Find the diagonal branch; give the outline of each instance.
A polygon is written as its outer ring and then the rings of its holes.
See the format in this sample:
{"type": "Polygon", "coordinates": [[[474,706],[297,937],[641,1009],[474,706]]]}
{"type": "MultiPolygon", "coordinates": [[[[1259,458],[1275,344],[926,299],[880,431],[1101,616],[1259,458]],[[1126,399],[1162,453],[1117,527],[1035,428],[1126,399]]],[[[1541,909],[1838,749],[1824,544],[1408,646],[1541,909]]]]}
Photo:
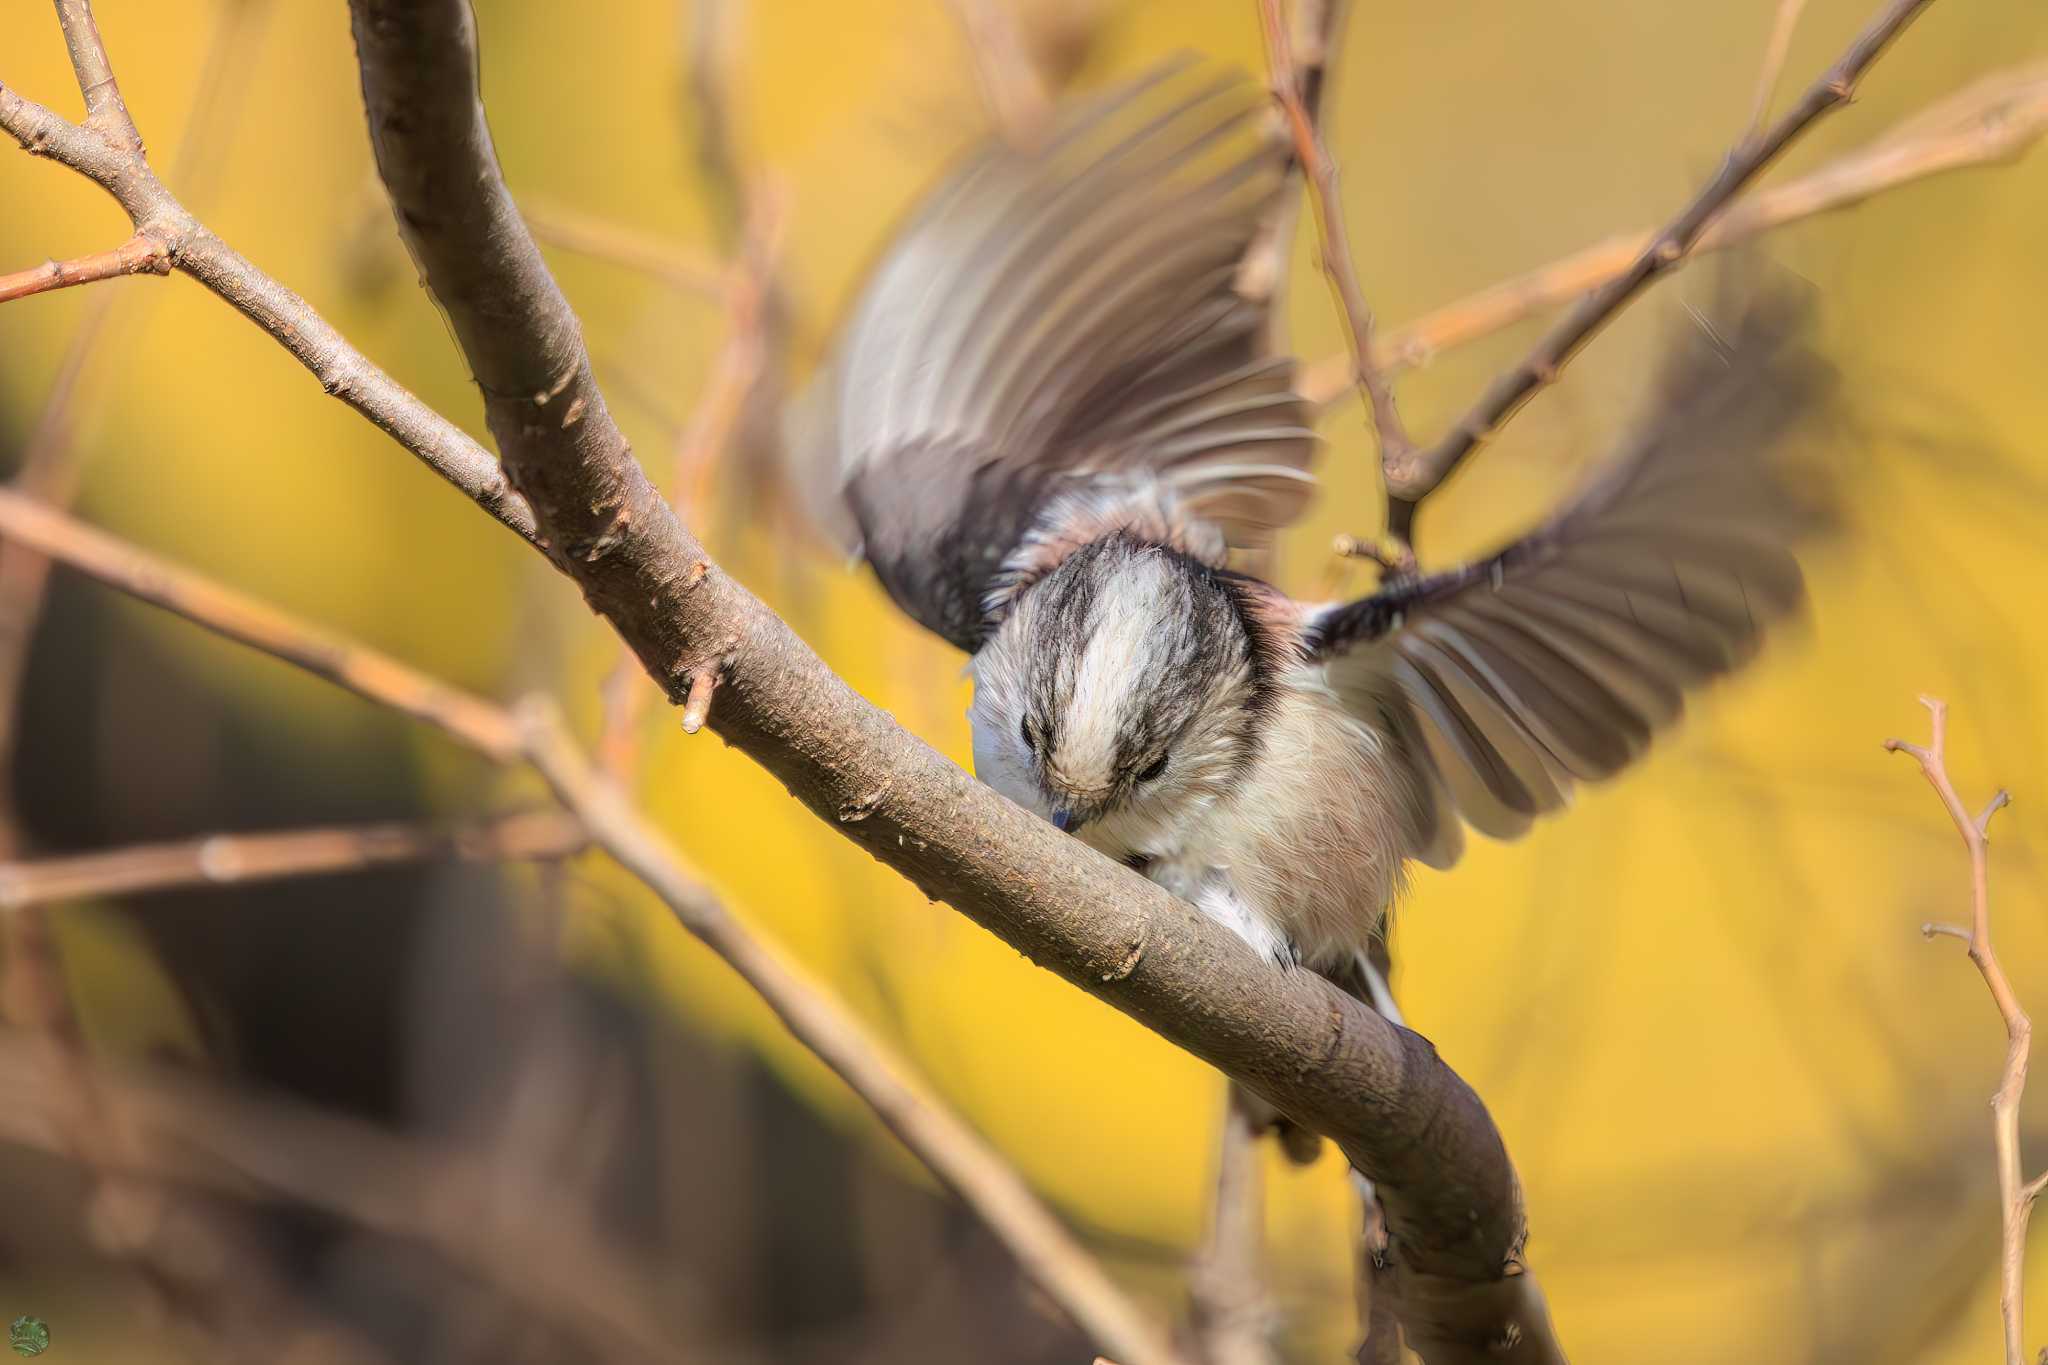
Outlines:
{"type": "Polygon", "coordinates": [[[135,846],[107,852],[0,863],[0,912],[67,900],[119,896],[196,886],[242,885],[283,878],[363,871],[373,868],[441,859],[486,863],[563,859],[581,852],[590,841],[577,820],[559,811],[519,811],[490,820],[449,827],[386,823],[260,834],[217,835],[193,841],[135,846]]]}
{"type": "Polygon", "coordinates": [[[1396,1028],[1307,974],[1282,972],[1182,902],[1005,801],[856,696],[769,611],[714,564],[646,480],[605,411],[576,342],[577,326],[506,195],[477,100],[474,36],[466,4],[353,0],[372,142],[401,224],[477,375],[509,475],[529,500],[553,556],[675,699],[706,669],[726,678],[710,723],[848,836],[1040,962],[1214,1064],[1305,1124],[1332,1135],[1380,1186],[1395,1241],[1390,1261],[1414,1302],[1439,1306],[1412,1338],[1430,1361],[1556,1359],[1540,1295],[1518,1262],[1524,1227],[1518,1186],[1499,1137],[1478,1100],[1419,1036],[1396,1028]]]}
{"type": "MultiPolygon", "coordinates": [[[[1780,226],[1861,203],[1889,189],[1955,170],[1986,165],[2017,156],[2048,132],[2048,66],[2037,63],[1990,75],[1906,119],[1866,145],[1807,174],[1738,201],[1711,222],[1688,257],[1739,245],[1780,226]]],[[[1379,368],[1391,374],[1428,364],[1442,352],[1503,329],[1616,279],[1652,244],[1652,232],[1618,234],[1561,259],[1442,307],[1377,339],[1372,352],[1379,368]]],[[[1341,353],[1323,358],[1305,371],[1298,387],[1313,402],[1328,406],[1352,389],[1350,357],[1341,353]]]]}
{"type": "MultiPolygon", "coordinates": [[[[495,459],[454,424],[441,417],[355,349],[303,299],[270,278],[212,234],[167,190],[137,150],[125,148],[88,126],[71,123],[0,83],[0,127],[32,154],[50,158],[88,177],[116,199],[137,229],[162,240],[177,270],[194,278],[279,342],[319,380],[325,392],[338,398],[397,441],[504,524],[529,541],[536,535],[531,511],[511,489],[495,459]]],[[[90,12],[83,0],[64,0],[62,11],[90,12]]]]}
{"type": "Polygon", "coordinates": [[[142,273],[170,274],[171,261],[165,245],[146,232],[138,232],[116,248],[60,261],[50,260],[43,265],[0,275],[0,303],[45,292],[142,273]]]}
{"type": "Polygon", "coordinates": [[[1438,444],[1386,467],[1400,534],[1406,533],[1416,505],[1474,451],[1489,440],[1535,393],[1555,382],[1563,368],[1637,295],[1686,256],[1718,213],[1798,137],[1827,114],[1847,103],[1860,79],[1896,37],[1927,7],[1931,0],[1891,0],[1850,44],[1843,56],[1808,88],[1794,107],[1758,135],[1745,138],[1730,151],[1718,173],[1660,230],[1622,273],[1575,306],[1518,365],[1501,376],[1438,444]]]}
{"type": "Polygon", "coordinates": [[[315,630],[277,608],[150,555],[19,494],[0,489],[0,537],[23,544],[54,560],[64,562],[96,579],[434,727],[498,762],[511,761],[519,752],[519,735],[502,708],[442,683],[379,651],[315,630]]]}
{"type": "MultiPolygon", "coordinates": [[[[16,494],[0,492],[0,536],[16,539],[111,586],[420,720],[500,762],[528,761],[560,796],[579,830],[655,891],[686,929],[710,946],[756,990],[803,1044],[824,1060],[903,1142],[988,1225],[1044,1290],[1086,1330],[1133,1365],[1176,1365],[1170,1345],[992,1147],[920,1083],[906,1064],[816,983],[757,938],[687,871],[680,856],[570,744],[548,708],[530,705],[517,717],[486,701],[464,695],[364,646],[325,635],[285,613],[140,551],[16,494]]],[[[37,867],[0,868],[0,908],[7,902],[8,875],[37,867]]],[[[46,880],[79,871],[41,866],[46,880]]],[[[94,874],[107,881],[105,860],[121,855],[102,855],[94,874]]]]}

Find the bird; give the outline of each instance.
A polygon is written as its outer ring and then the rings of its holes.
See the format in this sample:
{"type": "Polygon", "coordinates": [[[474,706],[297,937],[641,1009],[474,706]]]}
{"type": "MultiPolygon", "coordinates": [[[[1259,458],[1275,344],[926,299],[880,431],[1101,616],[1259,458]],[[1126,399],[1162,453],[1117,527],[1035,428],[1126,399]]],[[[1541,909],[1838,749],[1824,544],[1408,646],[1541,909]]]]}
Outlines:
{"type": "Polygon", "coordinates": [[[1567,803],[1577,785],[1614,777],[1680,716],[1687,693],[1749,660],[1766,629],[1802,606],[1801,544],[1829,522],[1825,499],[1803,455],[1835,377],[1809,341],[1811,302],[1801,290],[1768,287],[1688,322],[1648,382],[1642,419],[1555,508],[1492,553],[1449,570],[1392,575],[1368,596],[1332,603],[1300,602],[1260,575],[1278,533],[1301,517],[1315,491],[1316,416],[1271,340],[1271,305],[1245,284],[1244,263],[1289,187],[1289,154],[1267,124],[1268,95],[1241,74],[1184,57],[1095,97],[1067,102],[1034,146],[992,139],[959,162],[909,215],[870,271],[808,400],[807,469],[829,517],[901,610],[970,656],[975,774],[1007,797],[1175,893],[1273,960],[1338,976],[1356,970],[1414,864],[1450,868],[1467,829],[1510,840],[1567,803]]]}

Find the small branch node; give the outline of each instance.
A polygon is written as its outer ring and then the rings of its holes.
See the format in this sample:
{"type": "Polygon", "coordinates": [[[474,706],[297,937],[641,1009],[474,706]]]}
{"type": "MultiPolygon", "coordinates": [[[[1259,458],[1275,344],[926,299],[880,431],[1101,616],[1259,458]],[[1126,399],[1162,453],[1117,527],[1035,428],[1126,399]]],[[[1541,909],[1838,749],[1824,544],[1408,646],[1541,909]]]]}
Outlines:
{"type": "Polygon", "coordinates": [[[692,735],[698,733],[706,722],[720,677],[720,669],[714,665],[700,668],[693,675],[686,698],[681,723],[684,733],[692,735]]]}

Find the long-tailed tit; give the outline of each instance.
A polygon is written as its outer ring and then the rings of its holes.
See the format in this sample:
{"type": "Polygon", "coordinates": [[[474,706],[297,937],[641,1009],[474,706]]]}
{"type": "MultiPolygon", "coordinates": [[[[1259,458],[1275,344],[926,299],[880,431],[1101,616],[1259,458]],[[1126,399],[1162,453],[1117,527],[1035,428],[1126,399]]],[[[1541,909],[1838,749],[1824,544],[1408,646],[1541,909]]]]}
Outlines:
{"type": "Polygon", "coordinates": [[[1266,353],[1266,307],[1238,292],[1240,262],[1285,186],[1285,156],[1261,130],[1262,94],[1241,79],[1175,65],[1073,112],[1036,149],[984,148],[937,188],[894,241],[857,304],[825,380],[831,482],[881,583],[905,612],[972,655],[974,766],[990,785],[1189,900],[1275,958],[1348,971],[1398,888],[1408,859],[1445,868],[1460,854],[1463,824],[1508,839],[1565,803],[1574,784],[1616,774],[1680,713],[1684,691],[1747,660],[1766,624],[1795,608],[1803,591],[1792,545],[1816,518],[1785,469],[1803,422],[1830,384],[1829,370],[1792,337],[1798,309],[1778,300],[1689,329],[1654,383],[1647,420],[1548,521],[1489,557],[1448,572],[1391,581],[1371,596],[1331,606],[1300,603],[1242,568],[1311,496],[1312,412],[1291,387],[1292,361],[1266,353]]]}

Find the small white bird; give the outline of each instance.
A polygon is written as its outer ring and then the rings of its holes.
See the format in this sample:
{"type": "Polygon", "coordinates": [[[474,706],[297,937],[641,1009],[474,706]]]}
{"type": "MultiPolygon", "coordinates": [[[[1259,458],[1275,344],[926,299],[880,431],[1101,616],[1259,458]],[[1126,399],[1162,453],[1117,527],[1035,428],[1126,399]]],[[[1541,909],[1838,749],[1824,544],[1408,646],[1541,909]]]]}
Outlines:
{"type": "Polygon", "coordinates": [[[997,789],[1190,901],[1274,958],[1348,975],[1414,859],[1443,868],[1459,856],[1463,823],[1507,839],[1565,803],[1574,783],[1615,774],[1681,711],[1681,690],[1737,666],[1802,595],[1792,542],[1818,520],[1784,475],[1797,428],[1829,385],[1829,371],[1795,342],[1784,300],[1689,331],[1652,393],[1651,419],[1551,520],[1482,561],[1337,605],[1304,605],[1238,567],[1300,513],[1311,493],[1312,411],[1291,389],[1292,361],[1265,353],[1265,308],[1236,292],[1239,262],[1285,182],[1285,156],[1261,130],[1263,91],[1180,63],[1069,114],[1035,152],[989,146],[952,173],[910,220],[871,277],[824,382],[834,489],[880,582],[910,616],[973,655],[975,771],[997,789]]]}

